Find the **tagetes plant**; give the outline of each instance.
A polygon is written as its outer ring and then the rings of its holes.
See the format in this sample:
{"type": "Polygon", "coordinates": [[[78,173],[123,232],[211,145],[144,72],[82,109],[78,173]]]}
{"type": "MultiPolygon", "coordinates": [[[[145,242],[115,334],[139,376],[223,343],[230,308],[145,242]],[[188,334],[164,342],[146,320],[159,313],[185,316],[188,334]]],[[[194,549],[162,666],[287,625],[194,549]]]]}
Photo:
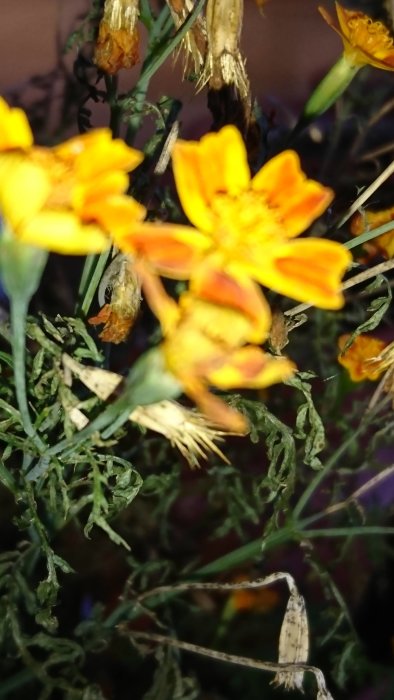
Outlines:
{"type": "Polygon", "coordinates": [[[185,392],[197,405],[202,412],[217,425],[234,432],[243,433],[248,430],[248,423],[244,416],[209,391],[210,386],[224,391],[236,388],[263,388],[286,379],[293,374],[295,367],[288,359],[271,356],[256,345],[267,338],[271,321],[270,310],[259,290],[248,279],[234,278],[225,273],[207,269],[204,276],[187,291],[181,294],[178,303],[167,295],[159,279],[140,265],[139,271],[143,282],[144,293],[150,306],[160,321],[164,337],[161,347],[167,368],[181,384],[185,392]]]}
{"type": "Polygon", "coordinates": [[[111,246],[110,232],[127,230],[131,222],[145,218],[145,208],[125,193],[129,185],[128,172],[136,168],[143,158],[143,154],[129,147],[120,139],[113,139],[109,129],[99,129],[73,138],[53,148],[45,148],[33,145],[33,138],[27,119],[21,110],[9,108],[0,98],[0,212],[6,226],[21,243],[64,254],[83,254],[100,252],[111,246]]]}
{"type": "Polygon", "coordinates": [[[198,142],[177,141],[173,153],[173,168],[178,194],[187,217],[196,228],[168,224],[136,226],[129,232],[116,237],[117,244],[121,249],[144,257],[159,274],[186,279],[190,277],[197,280],[207,265],[230,276],[249,278],[281,294],[328,309],[338,309],[344,304],[339,282],[352,257],[341,244],[313,237],[294,240],[310,226],[327,208],[333,198],[332,190],[307,178],[301,169],[298,155],[293,151],[285,151],[271,160],[252,178],[248,164],[246,149],[240,134],[234,126],[226,126],[217,133],[208,134],[198,142]]]}
{"type": "Polygon", "coordinates": [[[379,362],[379,357],[384,349],[387,347],[387,343],[378,338],[365,334],[358,335],[350,346],[345,348],[350,338],[350,334],[342,334],[338,340],[338,345],[340,352],[338,356],[338,362],[348,371],[350,378],[353,382],[360,382],[366,380],[378,380],[385,368],[381,362],[379,362]]]}
{"type": "MultiPolygon", "coordinates": [[[[358,236],[366,231],[374,229],[391,221],[394,221],[394,207],[377,211],[366,210],[362,212],[358,212],[353,216],[350,227],[350,230],[353,236],[358,236]]],[[[367,257],[371,258],[378,255],[388,259],[394,257],[394,231],[381,235],[363,244],[363,249],[367,253],[367,257]]]]}
{"type": "Polygon", "coordinates": [[[360,67],[366,65],[385,70],[394,71],[394,44],[388,28],[381,21],[375,21],[363,12],[357,10],[347,9],[340,4],[335,2],[338,22],[322,7],[318,9],[325,20],[339,35],[343,41],[344,55],[349,64],[360,67]]]}
{"type": "Polygon", "coordinates": [[[324,7],[319,7],[319,11],[326,22],[341,37],[343,44],[343,53],[311,95],[306,104],[296,129],[299,130],[332,106],[344,92],[357,74],[360,69],[367,65],[384,70],[394,71],[394,44],[388,28],[381,21],[375,21],[367,15],[360,11],[347,9],[338,3],[335,3],[338,23],[324,7]]]}

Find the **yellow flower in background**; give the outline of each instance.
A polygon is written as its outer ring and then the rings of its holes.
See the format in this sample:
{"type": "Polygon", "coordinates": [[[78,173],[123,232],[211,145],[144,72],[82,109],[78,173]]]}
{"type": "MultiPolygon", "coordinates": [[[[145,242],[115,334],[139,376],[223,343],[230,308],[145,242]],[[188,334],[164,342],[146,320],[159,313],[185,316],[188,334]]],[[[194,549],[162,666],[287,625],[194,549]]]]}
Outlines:
{"type": "Polygon", "coordinates": [[[204,286],[192,285],[192,289],[182,294],[178,304],[166,294],[159,279],[140,264],[139,270],[146,299],[161,323],[164,337],[161,347],[167,368],[181,384],[185,392],[205,415],[217,425],[234,432],[245,433],[248,427],[246,418],[209,391],[210,386],[223,390],[238,388],[262,388],[286,379],[293,374],[294,366],[288,359],[271,356],[252,343],[260,343],[267,337],[271,321],[270,310],[263,296],[255,285],[248,279],[235,279],[222,272],[207,271],[204,280],[204,286]]]}
{"type": "Polygon", "coordinates": [[[27,149],[31,147],[33,143],[33,136],[25,113],[20,108],[10,108],[6,102],[0,96],[0,152],[15,149],[27,149]]]}
{"type": "Polygon", "coordinates": [[[350,347],[343,351],[351,335],[345,334],[338,338],[338,345],[341,352],[338,356],[338,361],[342,366],[346,368],[352,381],[357,382],[365,380],[378,380],[385,368],[379,357],[388,344],[382,340],[366,334],[361,334],[357,336],[350,347]]]}
{"type": "Polygon", "coordinates": [[[206,135],[198,142],[177,141],[173,153],[173,167],[178,193],[185,213],[196,229],[174,225],[137,224],[127,233],[116,238],[117,245],[124,251],[141,256],[159,273],[180,278],[197,277],[208,266],[213,269],[224,270],[229,275],[247,277],[284,295],[328,309],[339,309],[344,302],[340,289],[341,278],[351,260],[349,252],[339,243],[311,237],[299,240],[293,240],[308,228],[314,220],[324,212],[332,200],[333,194],[331,190],[310,179],[302,172],[297,154],[292,151],[286,151],[270,160],[252,179],[248,165],[246,150],[240,134],[234,126],[226,126],[219,132],[206,135]]]}
{"type": "Polygon", "coordinates": [[[394,49],[393,40],[387,27],[381,21],[375,21],[361,11],[346,9],[336,2],[336,9],[339,26],[336,26],[335,21],[324,8],[319,7],[320,12],[325,20],[341,37],[344,45],[344,54],[350,64],[360,67],[367,64],[384,70],[394,70],[394,49]]]}
{"type": "MultiPolygon", "coordinates": [[[[369,230],[372,230],[391,221],[394,221],[394,206],[388,209],[377,211],[373,211],[367,210],[362,213],[356,213],[352,219],[350,229],[353,236],[357,236],[369,230]]],[[[363,248],[367,253],[369,258],[378,255],[391,259],[394,255],[394,231],[381,235],[363,244],[363,248]]]]}
{"type": "Polygon", "coordinates": [[[5,224],[20,242],[63,254],[82,254],[100,252],[110,246],[110,233],[130,228],[131,222],[145,218],[145,208],[124,193],[128,187],[129,181],[127,173],[137,167],[143,157],[141,153],[129,147],[121,140],[113,139],[109,129],[98,129],[88,134],[77,136],[54,148],[44,148],[33,146],[30,128],[21,111],[9,109],[4,101],[0,99],[0,134],[5,135],[0,152],[0,212],[5,224]]]}

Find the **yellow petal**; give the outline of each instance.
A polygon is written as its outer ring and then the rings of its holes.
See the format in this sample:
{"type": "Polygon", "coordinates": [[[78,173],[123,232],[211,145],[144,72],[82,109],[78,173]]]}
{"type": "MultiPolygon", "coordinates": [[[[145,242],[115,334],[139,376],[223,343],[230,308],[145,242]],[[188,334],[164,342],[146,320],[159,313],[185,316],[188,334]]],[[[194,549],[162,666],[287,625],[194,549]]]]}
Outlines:
{"type": "Polygon", "coordinates": [[[261,349],[254,346],[246,346],[235,351],[229,358],[227,363],[223,363],[219,368],[212,371],[208,374],[208,379],[210,383],[223,390],[238,388],[264,388],[271,385],[288,379],[295,371],[295,367],[293,363],[286,358],[275,357],[263,352],[261,349]]]}
{"type": "Polygon", "coordinates": [[[33,136],[25,113],[20,108],[10,108],[3,98],[0,97],[0,152],[13,149],[18,149],[27,150],[33,145],[33,136]]]}
{"type": "Polygon", "coordinates": [[[264,165],[252,180],[252,187],[255,192],[261,192],[264,196],[268,205],[272,209],[283,228],[283,234],[289,237],[297,236],[308,228],[314,220],[320,216],[327,208],[333,199],[333,194],[332,190],[313,180],[308,179],[301,169],[299,157],[294,151],[287,150],[272,159],[264,165]]]}
{"type": "Polygon", "coordinates": [[[75,214],[68,212],[44,210],[26,222],[18,232],[18,237],[24,242],[53,252],[70,255],[82,255],[102,252],[110,246],[110,240],[98,226],[81,224],[80,220],[75,214]]]}
{"type": "Polygon", "coordinates": [[[50,182],[45,170],[29,161],[27,156],[15,153],[0,154],[0,211],[16,234],[21,224],[37,214],[44,205],[50,193],[50,182]]]}
{"type": "Polygon", "coordinates": [[[54,149],[55,154],[66,162],[73,163],[79,178],[83,180],[89,180],[103,173],[115,170],[130,171],[136,168],[142,161],[144,156],[141,152],[127,146],[122,139],[113,139],[110,129],[103,128],[94,130],[87,134],[83,134],[72,138],[54,149]]]}
{"type": "Polygon", "coordinates": [[[260,283],[279,293],[302,302],[306,302],[325,309],[337,309],[343,306],[344,301],[341,289],[341,279],[351,261],[351,256],[345,247],[338,243],[316,238],[308,238],[277,245],[270,254],[268,249],[266,254],[262,251],[260,261],[256,260],[256,265],[251,273],[260,283]]]}
{"type": "Polygon", "coordinates": [[[82,218],[86,221],[92,221],[96,222],[112,236],[126,234],[132,229],[134,224],[145,218],[146,212],[145,207],[132,198],[125,195],[115,195],[115,196],[104,198],[100,201],[93,201],[85,203],[80,212],[82,218]]]}
{"type": "Polygon", "coordinates": [[[179,141],[175,144],[172,157],[173,161],[173,169],[178,192],[184,211],[191,222],[203,231],[212,232],[216,224],[216,219],[211,209],[212,202],[216,194],[228,194],[235,197],[247,189],[250,181],[250,173],[247,161],[247,153],[240,134],[234,126],[226,126],[217,133],[206,134],[199,142],[189,141],[179,141]]]}

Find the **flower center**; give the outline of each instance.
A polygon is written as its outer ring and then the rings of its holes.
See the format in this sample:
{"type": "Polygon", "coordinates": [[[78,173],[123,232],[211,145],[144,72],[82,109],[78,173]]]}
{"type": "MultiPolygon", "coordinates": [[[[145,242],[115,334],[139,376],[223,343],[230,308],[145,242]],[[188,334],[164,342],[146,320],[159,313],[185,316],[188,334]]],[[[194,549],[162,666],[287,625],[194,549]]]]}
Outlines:
{"type": "Polygon", "coordinates": [[[393,45],[393,40],[390,35],[389,30],[379,21],[374,21],[367,17],[357,17],[348,21],[349,39],[351,44],[362,48],[367,52],[374,55],[379,51],[386,51],[391,49],[393,45]]]}

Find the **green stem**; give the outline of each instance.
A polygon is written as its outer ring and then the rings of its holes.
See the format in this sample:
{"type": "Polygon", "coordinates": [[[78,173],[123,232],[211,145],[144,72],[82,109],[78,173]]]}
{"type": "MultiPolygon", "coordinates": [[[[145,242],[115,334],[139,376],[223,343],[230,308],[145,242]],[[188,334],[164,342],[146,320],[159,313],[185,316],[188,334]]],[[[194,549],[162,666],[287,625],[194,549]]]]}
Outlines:
{"type": "Polygon", "coordinates": [[[86,261],[82,276],[84,279],[84,285],[81,277],[80,290],[80,301],[78,307],[78,313],[85,317],[88,313],[98,286],[101,279],[110,254],[110,248],[97,256],[89,256],[86,261]]]}
{"type": "Polygon", "coordinates": [[[10,312],[12,342],[15,386],[17,402],[21,417],[23,427],[25,432],[31,439],[40,452],[46,449],[45,444],[38,435],[31,420],[26,391],[26,374],[25,359],[26,355],[25,336],[25,330],[28,305],[28,299],[17,295],[11,297],[10,312]]]}

